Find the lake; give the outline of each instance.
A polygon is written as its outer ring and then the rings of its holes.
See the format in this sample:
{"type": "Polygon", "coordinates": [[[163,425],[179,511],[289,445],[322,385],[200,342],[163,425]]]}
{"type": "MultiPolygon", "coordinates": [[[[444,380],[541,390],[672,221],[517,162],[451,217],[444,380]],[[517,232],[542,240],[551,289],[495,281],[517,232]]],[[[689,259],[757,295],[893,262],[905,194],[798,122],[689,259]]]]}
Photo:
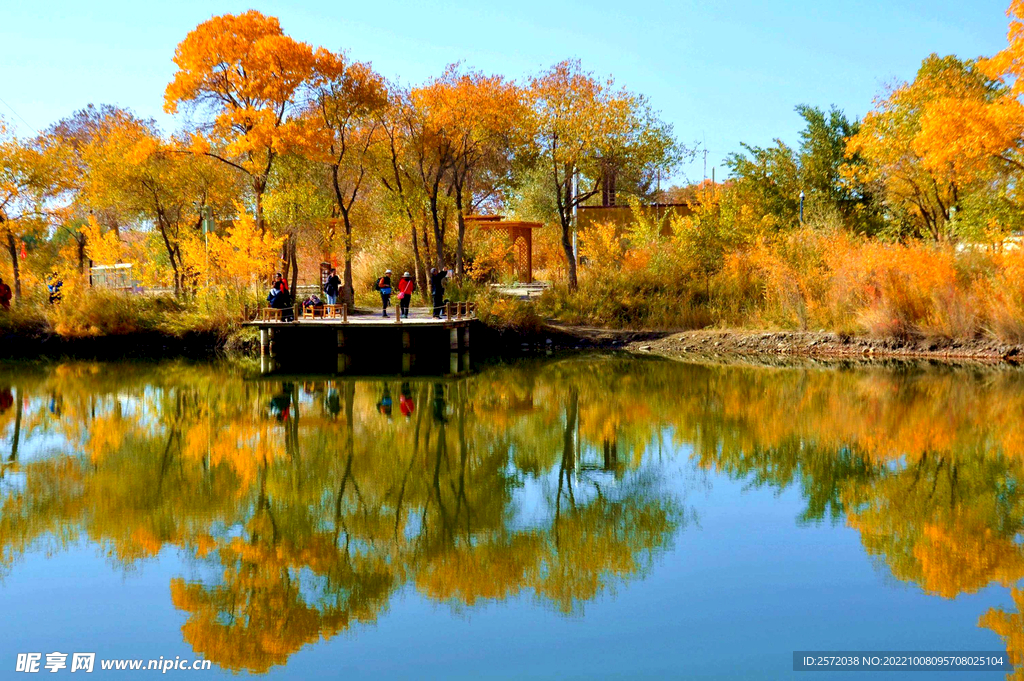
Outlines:
{"type": "MultiPolygon", "coordinates": [[[[793,651],[1024,651],[1024,438],[1024,373],[1012,367],[947,367],[927,364],[762,366],[688,363],[607,354],[491,365],[457,379],[399,378],[271,377],[228,363],[0,364],[0,678],[14,677],[18,654],[94,652],[99,673],[101,660],[211,661],[197,679],[247,674],[286,679],[662,679],[849,678],[850,674],[793,672],[793,651]]],[[[961,672],[951,678],[1004,678],[1005,672],[961,672]]],[[[906,673],[875,672],[869,679],[906,678],[906,673]]]]}

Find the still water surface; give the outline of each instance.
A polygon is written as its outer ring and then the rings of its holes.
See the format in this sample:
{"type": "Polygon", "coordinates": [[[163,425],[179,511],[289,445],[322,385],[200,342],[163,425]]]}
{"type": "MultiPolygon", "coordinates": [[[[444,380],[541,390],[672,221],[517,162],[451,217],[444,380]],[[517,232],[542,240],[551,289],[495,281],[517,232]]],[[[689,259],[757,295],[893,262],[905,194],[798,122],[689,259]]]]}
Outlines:
{"type": "MultiPolygon", "coordinates": [[[[1024,543],[1024,374],[1009,368],[954,369],[922,365],[853,368],[717,366],[599,356],[498,366],[458,380],[265,379],[225,365],[130,364],[1,365],[0,374],[0,678],[12,678],[18,652],[96,652],[99,658],[208,658],[212,672],[176,672],[203,678],[248,674],[297,679],[467,678],[666,678],[731,679],[792,678],[793,650],[1024,650],[1024,543]]],[[[1004,677],[992,672],[951,674],[956,679],[1004,677]]]]}

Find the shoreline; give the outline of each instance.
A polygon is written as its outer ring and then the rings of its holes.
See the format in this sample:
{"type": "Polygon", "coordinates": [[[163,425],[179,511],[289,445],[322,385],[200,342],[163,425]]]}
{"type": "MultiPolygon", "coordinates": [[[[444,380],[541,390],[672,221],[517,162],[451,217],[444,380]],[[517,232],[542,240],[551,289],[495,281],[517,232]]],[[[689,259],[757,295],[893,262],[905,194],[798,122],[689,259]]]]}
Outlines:
{"type": "MultiPolygon", "coordinates": [[[[739,329],[706,329],[677,332],[624,330],[547,322],[535,329],[500,329],[483,325],[478,330],[487,349],[480,356],[522,356],[556,350],[562,352],[603,350],[628,352],[640,356],[658,356],[677,359],[749,357],[804,358],[826,361],[925,360],[954,363],[962,362],[1024,364],[1024,345],[1001,343],[989,340],[911,339],[875,338],[820,331],[762,331],[739,329]]],[[[254,334],[239,333],[193,332],[177,335],[154,331],[91,337],[64,337],[51,333],[22,334],[10,331],[0,334],[0,355],[5,359],[56,360],[64,358],[102,360],[184,358],[202,360],[238,356],[258,355],[258,343],[254,334]]]]}
{"type": "Polygon", "coordinates": [[[652,340],[635,340],[628,343],[625,349],[637,354],[657,355],[671,358],[736,356],[740,357],[763,356],[811,358],[823,360],[928,360],[955,363],[964,362],[1024,364],[1024,345],[1003,343],[980,339],[967,341],[932,338],[896,339],[846,335],[833,332],[785,331],[757,331],[724,329],[670,332],[652,340]]]}

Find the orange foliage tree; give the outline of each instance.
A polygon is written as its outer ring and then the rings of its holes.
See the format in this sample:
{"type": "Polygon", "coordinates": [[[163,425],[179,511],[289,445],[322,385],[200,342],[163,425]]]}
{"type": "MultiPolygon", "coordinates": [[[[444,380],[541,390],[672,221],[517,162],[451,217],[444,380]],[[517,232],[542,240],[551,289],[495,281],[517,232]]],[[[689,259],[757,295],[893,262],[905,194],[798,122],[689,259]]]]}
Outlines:
{"type": "Polygon", "coordinates": [[[56,140],[40,138],[32,141],[22,140],[9,133],[2,119],[0,119],[0,240],[10,259],[14,284],[13,288],[15,303],[22,298],[21,274],[19,260],[25,237],[43,229],[48,218],[61,212],[63,206],[53,203],[57,196],[71,187],[71,180],[65,172],[67,165],[67,149],[56,140]]]}
{"type": "Polygon", "coordinates": [[[522,142],[526,110],[523,94],[515,84],[498,75],[489,76],[477,71],[461,71],[457,65],[450,65],[443,75],[412,91],[411,100],[424,116],[424,134],[434,138],[438,146],[446,151],[447,179],[455,207],[458,231],[455,249],[455,271],[461,276],[464,272],[465,215],[475,213],[484,202],[495,198],[502,185],[508,183],[513,152],[522,142]]]}
{"type": "Polygon", "coordinates": [[[530,97],[533,110],[528,129],[547,186],[553,187],[570,290],[577,289],[576,257],[572,240],[574,210],[600,191],[603,179],[610,173],[622,176],[672,170],[679,156],[679,149],[672,137],[671,126],[660,120],[645,98],[616,87],[611,79],[603,81],[583,70],[579,61],[566,60],[531,80],[530,97]]]}
{"type": "Polygon", "coordinates": [[[263,198],[276,157],[288,149],[303,133],[296,117],[301,89],[311,75],[315,61],[312,47],[285,35],[278,20],[252,10],[240,14],[217,16],[197,26],[176,48],[174,59],[178,69],[165,92],[165,111],[175,114],[182,104],[206,109],[211,116],[191,139],[193,152],[216,158],[243,173],[250,180],[255,202],[255,222],[260,231],[265,230],[263,198]]]}
{"type": "Polygon", "coordinates": [[[344,261],[342,301],[350,305],[355,301],[352,272],[353,240],[353,210],[358,199],[365,195],[365,182],[372,167],[373,147],[382,138],[378,131],[379,115],[387,103],[387,90],[383,79],[373,71],[369,64],[352,61],[343,54],[320,49],[316,53],[315,67],[311,82],[311,101],[307,113],[311,128],[315,130],[304,153],[325,166],[334,202],[334,218],[341,216],[344,228],[344,261]]]}
{"type": "Polygon", "coordinates": [[[974,63],[951,56],[941,57],[933,54],[922,63],[914,81],[897,86],[867,114],[858,133],[849,140],[847,154],[860,156],[865,162],[848,170],[856,178],[880,189],[892,211],[903,215],[914,235],[938,239],[952,237],[949,226],[957,205],[977,187],[991,167],[992,158],[1011,148],[1024,120],[1017,106],[1001,97],[1002,92],[974,63]]]}

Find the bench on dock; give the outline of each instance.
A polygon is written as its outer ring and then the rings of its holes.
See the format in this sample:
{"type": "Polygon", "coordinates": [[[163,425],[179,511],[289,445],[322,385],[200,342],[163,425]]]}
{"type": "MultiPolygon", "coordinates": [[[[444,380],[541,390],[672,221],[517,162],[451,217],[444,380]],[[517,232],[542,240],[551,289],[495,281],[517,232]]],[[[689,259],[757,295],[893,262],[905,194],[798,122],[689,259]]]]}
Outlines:
{"type": "Polygon", "coordinates": [[[345,304],[337,304],[331,305],[329,304],[324,306],[325,316],[332,319],[340,318],[344,321],[347,321],[348,313],[348,306],[345,304]]]}
{"type": "Polygon", "coordinates": [[[261,319],[264,321],[283,321],[283,316],[286,309],[265,307],[261,309],[261,319]]]}
{"type": "Polygon", "coordinates": [[[318,306],[303,306],[301,317],[305,319],[341,319],[347,322],[348,314],[348,308],[346,304],[325,304],[318,306]]]}
{"type": "Polygon", "coordinates": [[[314,319],[319,318],[323,319],[325,315],[325,310],[324,306],[304,305],[303,304],[301,317],[314,319]]]}

